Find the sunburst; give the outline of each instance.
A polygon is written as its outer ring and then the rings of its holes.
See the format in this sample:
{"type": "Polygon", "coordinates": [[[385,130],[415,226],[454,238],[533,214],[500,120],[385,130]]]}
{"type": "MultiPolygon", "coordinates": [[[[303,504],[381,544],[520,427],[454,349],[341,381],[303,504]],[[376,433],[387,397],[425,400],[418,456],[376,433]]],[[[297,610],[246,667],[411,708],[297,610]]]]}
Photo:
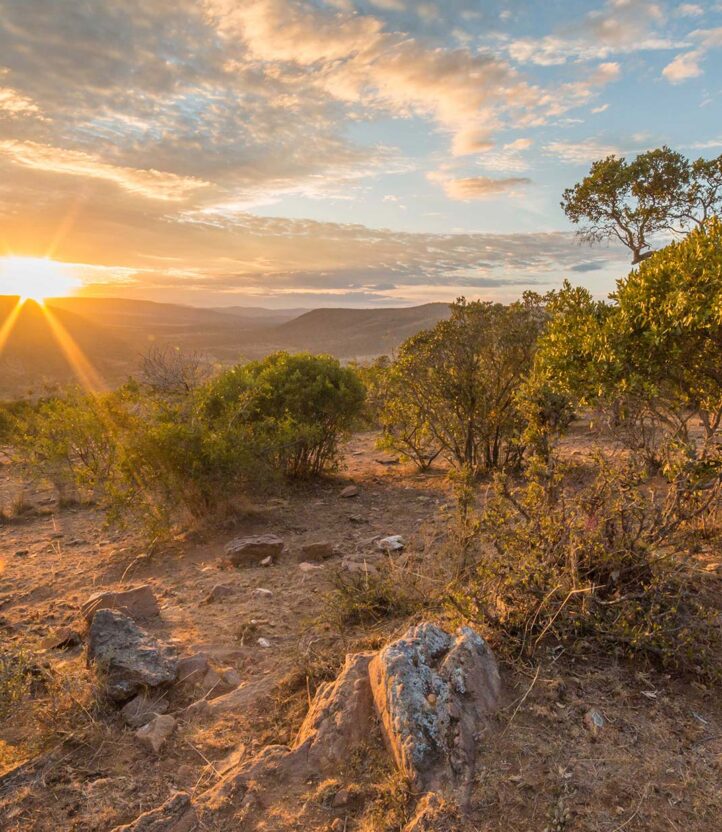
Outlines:
{"type": "Polygon", "coordinates": [[[33,300],[42,304],[47,297],[55,297],[68,294],[78,287],[79,281],[68,265],[48,258],[42,258],[15,256],[0,257],[0,294],[16,295],[25,300],[33,300]]]}

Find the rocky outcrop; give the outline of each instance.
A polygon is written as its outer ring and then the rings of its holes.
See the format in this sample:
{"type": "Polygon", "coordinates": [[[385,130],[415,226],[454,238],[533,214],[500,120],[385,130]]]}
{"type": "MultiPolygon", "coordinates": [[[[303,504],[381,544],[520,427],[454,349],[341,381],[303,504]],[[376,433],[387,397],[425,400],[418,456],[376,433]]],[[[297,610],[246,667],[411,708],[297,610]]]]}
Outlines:
{"type": "Polygon", "coordinates": [[[475,771],[476,748],[489,716],[499,705],[500,679],[494,657],[483,639],[470,628],[463,628],[455,638],[432,624],[423,624],[409,630],[402,638],[383,649],[373,659],[369,667],[371,687],[386,743],[398,767],[420,792],[447,788],[466,796],[472,783],[475,771]]]}
{"type": "Polygon", "coordinates": [[[122,702],[129,699],[145,688],[153,688],[175,681],[178,663],[175,653],[170,647],[159,642],[125,615],[115,610],[104,609],[95,613],[90,626],[88,638],[88,660],[95,663],[102,674],[108,696],[115,701],[122,702]]]}
{"type": "MultiPolygon", "coordinates": [[[[500,701],[500,678],[493,654],[480,636],[467,627],[452,635],[427,622],[410,629],[407,633],[378,652],[350,655],[337,679],[320,687],[292,747],[270,746],[257,755],[236,764],[194,807],[199,826],[216,824],[218,813],[228,813],[247,830],[264,828],[264,817],[279,793],[304,795],[308,780],[336,774],[344,768],[353,752],[369,741],[378,725],[389,753],[400,770],[411,780],[420,798],[415,816],[407,827],[408,832],[459,832],[466,827],[463,818],[475,772],[477,751],[488,728],[490,718],[500,701]]],[[[243,687],[230,696],[238,699],[247,692],[243,687]]],[[[170,824],[162,832],[177,832],[170,824]]]]}
{"type": "Polygon", "coordinates": [[[103,609],[111,609],[118,610],[134,620],[145,620],[159,615],[160,611],[157,601],[151,587],[147,585],[142,585],[123,591],[111,591],[99,592],[88,598],[81,608],[81,614],[87,622],[91,621],[96,612],[103,609]]]}
{"type": "Polygon", "coordinates": [[[371,729],[373,705],[368,669],[373,653],[362,653],[348,656],[343,669],[335,681],[321,685],[312,703],[295,742],[295,749],[305,755],[307,764],[324,773],[332,773],[348,760],[349,753],[367,740],[371,729]]]}
{"type": "Polygon", "coordinates": [[[274,562],[284,549],[284,541],[279,537],[272,534],[266,534],[257,536],[236,538],[226,545],[225,550],[233,564],[237,566],[257,566],[270,557],[274,562]]]}

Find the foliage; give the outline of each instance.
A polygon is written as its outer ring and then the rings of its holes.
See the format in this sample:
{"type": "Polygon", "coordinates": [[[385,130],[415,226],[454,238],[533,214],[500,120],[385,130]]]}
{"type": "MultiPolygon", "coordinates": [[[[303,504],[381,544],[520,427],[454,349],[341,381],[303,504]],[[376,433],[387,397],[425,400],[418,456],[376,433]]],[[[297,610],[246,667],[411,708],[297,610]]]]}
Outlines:
{"type": "Polygon", "coordinates": [[[210,364],[201,354],[194,352],[186,352],[174,347],[152,346],[142,358],[140,370],[141,380],[155,392],[170,395],[185,395],[198,388],[210,376],[210,364]]]}
{"type": "Polygon", "coordinates": [[[318,474],[336,465],[340,438],[348,433],[360,415],[364,399],[364,388],[354,369],[341,367],[337,360],[329,356],[278,352],[262,360],[232,368],[213,381],[202,391],[200,399],[200,414],[212,430],[220,427],[227,429],[239,420],[249,426],[260,445],[262,451],[273,467],[292,476],[301,477],[318,474]]]}
{"type": "Polygon", "coordinates": [[[40,402],[19,421],[14,444],[15,454],[30,475],[52,481],[61,499],[97,500],[113,522],[140,521],[151,539],[166,535],[177,520],[192,520],[222,514],[240,495],[268,484],[277,473],[299,476],[315,475],[335,464],[339,440],[352,425],[363,404],[363,388],[355,373],[329,357],[279,354],[265,360],[235,367],[195,391],[164,387],[159,391],[131,382],[113,393],[93,395],[77,391],[40,402]]]}
{"type": "Polygon", "coordinates": [[[390,370],[382,421],[386,445],[406,455],[422,468],[441,451],[455,467],[466,467],[475,473],[518,463],[523,452],[520,442],[525,420],[516,406],[516,392],[530,367],[537,337],[543,326],[545,315],[542,297],[527,292],[522,300],[508,306],[480,301],[468,302],[462,298],[453,305],[450,319],[439,322],[433,329],[423,331],[404,342],[390,370]]]}
{"type": "Polygon", "coordinates": [[[545,385],[558,394],[570,397],[577,405],[601,405],[616,433],[628,445],[642,452],[655,465],[663,464],[669,446],[681,444],[695,447],[690,425],[698,421],[703,427],[702,455],[711,449],[722,425],[722,372],[718,355],[722,354],[722,223],[714,218],[681,241],[661,250],[619,282],[611,305],[593,300],[588,291],[566,285],[548,298],[550,322],[540,340],[535,360],[532,388],[545,385]]]}
{"type": "Polygon", "coordinates": [[[568,648],[590,641],[621,654],[645,656],[669,668],[712,675],[715,651],[719,649],[719,632],[714,612],[700,601],[700,580],[683,546],[684,536],[699,518],[719,505],[720,469],[710,487],[679,477],[661,498],[645,484],[639,470],[613,467],[601,460],[594,480],[577,492],[558,470],[539,467],[525,484],[515,486],[500,475],[483,517],[482,532],[488,547],[473,576],[452,595],[452,602],[470,619],[497,625],[523,655],[531,655],[550,639],[568,648]]]}
{"type": "Polygon", "coordinates": [[[660,231],[680,231],[702,224],[722,207],[722,156],[712,160],[698,159],[692,162],[666,146],[639,155],[630,162],[613,155],[593,163],[588,175],[579,183],[564,191],[561,206],[570,220],[575,224],[584,223],[580,232],[583,239],[592,242],[616,238],[632,252],[634,265],[649,257],[650,238],[660,231]]]}

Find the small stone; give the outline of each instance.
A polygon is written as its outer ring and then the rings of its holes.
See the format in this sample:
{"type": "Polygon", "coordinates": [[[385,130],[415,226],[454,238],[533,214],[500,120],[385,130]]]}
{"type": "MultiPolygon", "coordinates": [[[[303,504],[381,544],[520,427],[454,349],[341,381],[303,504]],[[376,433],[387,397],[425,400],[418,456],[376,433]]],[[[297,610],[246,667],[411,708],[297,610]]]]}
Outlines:
{"type": "Polygon", "coordinates": [[[237,670],[233,668],[229,668],[221,671],[220,676],[222,682],[224,686],[230,689],[235,689],[241,684],[241,677],[237,670]]]}
{"type": "Polygon", "coordinates": [[[253,590],[252,595],[263,598],[269,598],[273,596],[273,592],[268,589],[259,587],[253,590]]]}
{"type": "Polygon", "coordinates": [[[136,737],[147,747],[157,754],[175,729],[176,721],[174,717],[165,714],[157,716],[151,721],[136,731],[136,737]]]}
{"type": "Polygon", "coordinates": [[[150,697],[143,693],[141,693],[125,705],[121,710],[121,715],[126,724],[133,728],[139,728],[145,725],[157,716],[165,713],[168,708],[168,701],[162,697],[150,697]]]}
{"type": "Polygon", "coordinates": [[[273,564],[273,559],[270,555],[261,561],[260,565],[264,567],[269,567],[273,564]]]}
{"type": "Polygon", "coordinates": [[[18,557],[25,557],[29,555],[29,550],[27,549],[20,549],[15,552],[15,556],[18,557]]]}
{"type": "Polygon", "coordinates": [[[348,806],[351,800],[351,795],[348,789],[341,789],[336,792],[332,801],[332,808],[343,808],[348,806]]]}
{"type": "Polygon", "coordinates": [[[234,586],[227,584],[216,584],[202,601],[203,604],[212,604],[232,596],[236,593],[236,589],[234,586]]]}
{"type": "Polygon", "coordinates": [[[352,574],[378,575],[378,571],[376,567],[366,561],[360,561],[349,558],[342,560],[341,569],[352,574]]]}
{"type": "Polygon", "coordinates": [[[110,609],[117,610],[135,620],[141,620],[157,616],[161,613],[158,604],[152,589],[149,585],[142,585],[123,591],[107,591],[97,593],[88,598],[81,608],[81,613],[87,622],[91,621],[98,610],[110,609]]]}
{"type": "Polygon", "coordinates": [[[271,642],[267,639],[263,637],[260,637],[257,641],[257,642],[261,648],[267,649],[271,647],[271,642]]]}
{"type": "Polygon", "coordinates": [[[284,547],[284,541],[278,536],[270,534],[234,539],[226,545],[225,550],[234,566],[249,566],[258,565],[270,556],[272,562],[280,555],[284,547]]]}
{"type": "Polygon", "coordinates": [[[299,563],[299,568],[302,572],[307,573],[323,569],[323,566],[318,564],[305,562],[299,563]]]}
{"type": "Polygon", "coordinates": [[[378,548],[387,552],[398,551],[404,548],[404,544],[402,536],[398,535],[393,535],[381,539],[377,541],[378,548]]]}
{"type": "Polygon", "coordinates": [[[317,562],[326,560],[334,557],[337,553],[335,546],[329,542],[314,542],[302,546],[299,558],[300,561],[311,562],[317,562]]]}
{"type": "Polygon", "coordinates": [[[342,490],[339,495],[342,498],[350,498],[358,496],[359,491],[358,487],[354,485],[349,485],[342,490]]]}
{"type": "Polygon", "coordinates": [[[586,713],[584,717],[584,724],[586,728],[590,733],[593,738],[596,738],[601,730],[605,725],[605,720],[601,713],[595,708],[591,708],[586,713]]]}
{"type": "Polygon", "coordinates": [[[187,684],[194,685],[199,683],[207,672],[209,668],[209,659],[206,653],[199,653],[187,657],[181,658],[178,663],[176,684],[187,684]]]}
{"type": "Polygon", "coordinates": [[[42,645],[44,649],[69,649],[80,644],[82,640],[80,633],[70,627],[64,627],[44,638],[42,645]]]}

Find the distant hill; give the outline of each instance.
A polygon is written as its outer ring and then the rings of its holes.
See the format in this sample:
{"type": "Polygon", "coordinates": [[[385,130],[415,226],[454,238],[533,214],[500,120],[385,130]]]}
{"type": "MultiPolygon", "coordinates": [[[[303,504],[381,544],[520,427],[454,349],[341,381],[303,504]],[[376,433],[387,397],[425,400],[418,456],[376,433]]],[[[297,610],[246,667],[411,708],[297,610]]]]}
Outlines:
{"type": "MultiPolygon", "coordinates": [[[[391,352],[406,338],[448,316],[449,306],[439,303],[405,308],[357,309],[273,310],[254,307],[201,308],[134,300],[103,298],[63,298],[49,300],[46,305],[109,386],[118,384],[137,371],[143,354],[153,345],[168,346],[201,353],[222,364],[261,357],[276,350],[324,352],[345,360],[365,360],[391,352]]],[[[71,383],[76,376],[54,335],[45,313],[36,303],[28,302],[22,307],[0,354],[0,398],[41,391],[46,385],[71,383]]],[[[17,303],[15,298],[0,296],[0,331],[17,303]]]]}

